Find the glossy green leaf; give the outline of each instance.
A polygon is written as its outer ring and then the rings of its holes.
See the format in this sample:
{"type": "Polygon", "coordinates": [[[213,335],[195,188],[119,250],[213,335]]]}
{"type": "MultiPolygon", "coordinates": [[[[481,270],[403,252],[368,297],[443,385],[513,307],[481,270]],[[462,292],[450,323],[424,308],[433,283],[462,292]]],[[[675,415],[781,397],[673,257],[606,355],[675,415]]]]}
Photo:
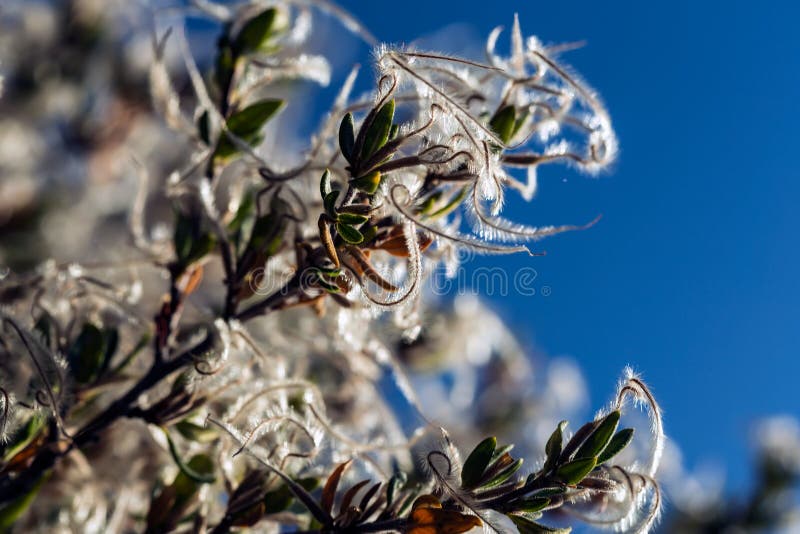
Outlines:
{"type": "Polygon", "coordinates": [[[359,231],[362,233],[364,239],[363,243],[367,243],[371,241],[375,238],[377,234],[377,230],[375,226],[368,224],[361,227],[359,231]]]}
{"type": "Polygon", "coordinates": [[[597,457],[607,446],[617,428],[621,414],[618,410],[611,412],[603,418],[595,429],[585,440],[576,453],[575,458],[597,457]]]}
{"type": "Polygon", "coordinates": [[[366,160],[387,143],[392,126],[392,122],[394,117],[395,105],[394,99],[391,99],[382,106],[375,116],[372,122],[369,126],[364,139],[364,144],[361,153],[361,159],[366,160]]]}
{"type": "Polygon", "coordinates": [[[285,101],[278,99],[266,99],[257,102],[233,114],[227,121],[227,128],[234,134],[243,138],[250,136],[260,131],[267,121],[273,117],[276,113],[282,109],[285,101]]]}
{"type": "Polygon", "coordinates": [[[346,224],[338,223],[335,226],[338,233],[347,243],[354,244],[359,244],[363,242],[364,238],[363,234],[353,227],[346,224]]]}
{"type": "Polygon", "coordinates": [[[489,125],[501,141],[505,144],[509,142],[513,135],[515,126],[516,116],[516,111],[514,105],[509,105],[500,109],[491,119],[489,125]]]}
{"type": "Polygon", "coordinates": [[[575,453],[580,446],[593,431],[599,423],[598,421],[592,421],[585,424],[578,429],[563,448],[559,460],[562,463],[568,461],[573,458],[575,453]]]}
{"type": "Polygon", "coordinates": [[[524,462],[524,458],[519,458],[515,460],[507,467],[501,470],[492,476],[486,481],[481,484],[481,488],[489,488],[501,485],[506,482],[520,469],[524,462]]]}
{"type": "Polygon", "coordinates": [[[561,465],[556,471],[555,476],[560,480],[566,484],[571,485],[577,484],[596,467],[597,460],[594,456],[589,458],[579,458],[561,465]]]}
{"type": "Polygon", "coordinates": [[[390,130],[388,138],[388,141],[392,141],[398,137],[400,127],[397,123],[393,124],[390,130]]]}
{"type": "Polygon", "coordinates": [[[347,113],[343,118],[340,124],[339,133],[339,141],[340,149],[343,155],[348,162],[352,163],[353,157],[353,151],[355,143],[355,126],[353,117],[351,113],[347,113]]]}
{"type": "Polygon", "coordinates": [[[74,377],[79,383],[86,384],[96,379],[106,356],[106,338],[103,332],[96,326],[90,323],[85,323],[79,335],[68,351],[67,358],[74,377]]]}
{"type": "Polygon", "coordinates": [[[521,515],[511,514],[506,515],[512,520],[519,531],[520,534],[567,534],[571,532],[571,528],[556,528],[543,525],[531,519],[521,515]]]}
{"type": "Polygon", "coordinates": [[[337,215],[337,220],[338,222],[350,225],[359,225],[364,223],[368,221],[369,217],[363,215],[345,212],[342,212],[337,215]]]}
{"type": "MultiPolygon", "coordinates": [[[[277,99],[266,99],[257,102],[231,115],[226,122],[228,130],[234,135],[250,145],[257,144],[261,138],[260,134],[263,127],[284,105],[284,101],[277,99]]],[[[239,149],[226,133],[222,131],[214,156],[220,158],[227,158],[239,152],[239,149]]]]}
{"type": "Polygon", "coordinates": [[[351,181],[352,185],[360,190],[373,195],[377,190],[380,184],[381,178],[381,173],[378,171],[374,171],[366,175],[358,178],[351,181]]]}
{"type": "Polygon", "coordinates": [[[285,29],[286,23],[284,19],[276,8],[269,8],[247,21],[237,35],[234,46],[240,54],[249,54],[264,49],[269,45],[272,38],[285,29]]]}
{"type": "Polygon", "coordinates": [[[476,446],[464,462],[461,474],[461,483],[463,488],[472,488],[478,485],[481,481],[483,474],[492,458],[497,445],[497,441],[496,437],[490,437],[485,439],[476,446]]]}
{"type": "Polygon", "coordinates": [[[330,180],[331,172],[326,168],[321,177],[320,182],[320,193],[323,200],[332,192],[331,183],[331,178],[330,180]]]}
{"type": "Polygon", "coordinates": [[[632,441],[634,434],[634,428],[627,428],[621,430],[614,435],[598,458],[598,465],[603,463],[611,459],[623,450],[632,441]]]}
{"type": "Polygon", "coordinates": [[[554,431],[549,438],[545,448],[546,456],[546,460],[543,469],[546,473],[556,467],[562,450],[563,436],[563,431],[566,427],[568,423],[564,420],[559,423],[554,431]]]}
{"type": "Polygon", "coordinates": [[[335,204],[340,192],[339,190],[334,190],[327,194],[324,198],[323,202],[325,211],[332,218],[336,219],[336,211],[335,204]]]}

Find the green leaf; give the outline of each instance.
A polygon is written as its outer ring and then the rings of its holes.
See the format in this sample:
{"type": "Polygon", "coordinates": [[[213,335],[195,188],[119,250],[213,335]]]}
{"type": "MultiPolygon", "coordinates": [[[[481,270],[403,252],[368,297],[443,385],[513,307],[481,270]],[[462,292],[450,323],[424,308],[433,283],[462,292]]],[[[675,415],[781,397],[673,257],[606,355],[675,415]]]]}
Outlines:
{"type": "Polygon", "coordinates": [[[530,114],[529,109],[525,108],[516,118],[514,125],[513,131],[511,135],[510,140],[514,138],[530,114]]]}
{"type": "Polygon", "coordinates": [[[335,204],[340,192],[339,190],[334,190],[327,194],[324,198],[323,202],[326,213],[332,218],[336,219],[336,213],[335,204]]]}
{"type": "Polygon", "coordinates": [[[214,429],[198,425],[188,420],[182,420],[174,425],[176,430],[186,439],[190,441],[194,441],[200,443],[210,443],[214,441],[218,438],[218,434],[214,429]]]}
{"type": "Polygon", "coordinates": [[[387,508],[390,508],[394,502],[395,497],[402,488],[407,482],[407,477],[406,473],[402,471],[398,471],[393,475],[389,481],[386,492],[387,508]]]}
{"type": "Polygon", "coordinates": [[[285,101],[278,99],[266,99],[257,102],[231,115],[227,122],[228,129],[234,134],[242,138],[250,136],[260,131],[266,122],[282,109],[285,101]]]}
{"type": "Polygon", "coordinates": [[[367,243],[371,241],[376,237],[377,233],[377,229],[375,226],[367,224],[367,225],[361,227],[359,231],[361,232],[364,238],[364,243],[367,243]]]}
{"type": "Polygon", "coordinates": [[[509,105],[499,109],[489,122],[489,125],[503,143],[506,144],[511,140],[514,132],[516,117],[516,111],[514,105],[509,105]]]}
{"type": "Polygon", "coordinates": [[[498,486],[504,483],[520,469],[524,461],[524,458],[519,458],[510,465],[496,474],[487,481],[481,484],[481,488],[489,488],[498,486]]]}
{"type": "Polygon", "coordinates": [[[162,428],[167,440],[170,452],[180,471],[180,473],[192,481],[201,484],[215,482],[214,469],[213,463],[206,455],[196,455],[187,464],[182,460],[175,444],[166,428],[162,428]]]}
{"type": "Polygon", "coordinates": [[[634,428],[627,428],[621,430],[614,435],[598,458],[597,463],[599,465],[611,459],[619,453],[632,441],[634,434],[634,428]]]}
{"type": "Polygon", "coordinates": [[[323,200],[332,192],[330,176],[331,174],[329,169],[325,169],[321,177],[320,184],[320,193],[323,200]]]}
{"type": "Polygon", "coordinates": [[[374,171],[366,175],[350,181],[350,183],[355,187],[371,195],[375,193],[380,185],[381,177],[380,171],[374,171]]]}
{"type": "Polygon", "coordinates": [[[204,110],[202,114],[198,117],[197,122],[198,135],[205,144],[208,145],[210,144],[210,133],[209,114],[207,110],[204,110]]]}
{"type": "Polygon", "coordinates": [[[27,421],[25,425],[17,429],[6,444],[6,447],[1,458],[4,462],[12,458],[30,444],[34,440],[41,430],[45,426],[46,418],[40,414],[34,412],[34,415],[27,421]]]}
{"type": "Polygon", "coordinates": [[[274,37],[284,30],[286,26],[285,16],[283,18],[276,8],[269,8],[249,20],[242,28],[236,38],[234,45],[238,53],[243,54],[247,54],[255,52],[268,47],[270,39],[274,37]]]}
{"type": "Polygon", "coordinates": [[[551,499],[544,497],[532,497],[525,499],[513,503],[514,511],[530,513],[537,513],[541,511],[549,505],[551,501],[551,499]]]}
{"type": "Polygon", "coordinates": [[[364,241],[364,236],[356,229],[346,224],[337,223],[335,227],[339,235],[347,242],[351,244],[359,244],[364,241]]]}
{"type": "Polygon", "coordinates": [[[350,225],[359,225],[364,223],[370,218],[364,215],[345,212],[337,214],[337,220],[338,222],[350,225]]]}
{"type": "Polygon", "coordinates": [[[549,438],[545,448],[546,456],[546,460],[543,469],[546,473],[556,467],[562,449],[563,437],[563,431],[566,427],[568,423],[564,420],[559,423],[554,431],[549,438]]]}
{"type": "Polygon", "coordinates": [[[461,483],[463,488],[472,488],[478,485],[492,457],[497,446],[497,441],[496,437],[490,437],[485,439],[476,446],[467,458],[463,465],[461,475],[461,483]]]}
{"type": "Polygon", "coordinates": [[[185,260],[185,264],[188,265],[197,261],[203,258],[215,248],[216,244],[216,239],[214,235],[210,233],[201,234],[196,240],[194,240],[192,248],[188,256],[185,260]]]}
{"type": "Polygon", "coordinates": [[[90,323],[85,323],[78,337],[68,351],[68,360],[74,377],[79,383],[86,384],[97,378],[98,373],[103,365],[107,346],[106,338],[101,330],[96,326],[90,323]]]}
{"type": "Polygon", "coordinates": [[[339,135],[339,141],[340,149],[343,155],[348,162],[352,163],[353,155],[353,150],[355,143],[355,126],[353,117],[351,113],[347,113],[343,118],[340,124],[339,135]]]}
{"type": "Polygon", "coordinates": [[[573,485],[577,484],[594,469],[597,463],[597,459],[593,457],[588,458],[580,458],[564,464],[559,467],[555,474],[556,478],[569,485],[573,485]]]}
{"type": "Polygon", "coordinates": [[[286,224],[286,219],[274,210],[270,212],[257,218],[254,223],[249,243],[246,249],[254,254],[269,257],[273,256],[278,250],[283,241],[283,234],[286,224]]]}
{"type": "MultiPolygon", "coordinates": [[[[257,144],[261,138],[260,134],[263,127],[284,105],[284,101],[277,99],[266,99],[257,102],[231,115],[226,122],[229,132],[251,145],[257,144]]],[[[239,149],[229,137],[226,132],[222,132],[214,154],[214,158],[227,158],[238,153],[239,149]]]]}
{"type": "Polygon", "coordinates": [[[396,124],[393,124],[390,130],[388,138],[388,141],[392,141],[398,137],[400,125],[395,123],[396,124]]]}
{"type": "Polygon", "coordinates": [[[578,458],[597,457],[607,446],[617,428],[621,414],[618,410],[611,412],[601,420],[599,424],[587,438],[578,450],[575,457],[578,458]]]}
{"type": "Polygon", "coordinates": [[[252,219],[255,212],[255,198],[252,192],[248,191],[243,197],[233,218],[228,225],[228,231],[231,236],[234,236],[238,234],[246,234],[247,230],[245,227],[249,221],[252,222],[252,219]]]}
{"type": "Polygon", "coordinates": [[[0,531],[5,532],[11,529],[12,525],[20,518],[32,503],[46,479],[47,475],[38,479],[34,485],[25,493],[18,496],[0,508],[0,531]]]}
{"type": "Polygon", "coordinates": [[[395,105],[394,99],[391,99],[382,106],[375,116],[372,122],[369,126],[364,139],[364,145],[361,152],[361,159],[366,160],[387,143],[392,126],[392,122],[394,117],[395,105]]]}
{"type": "Polygon", "coordinates": [[[571,528],[555,528],[540,524],[522,515],[508,514],[507,516],[512,520],[521,534],[544,534],[548,533],[565,534],[571,533],[571,528]]]}
{"type": "Polygon", "coordinates": [[[176,211],[176,221],[173,236],[173,241],[176,255],[180,262],[184,264],[184,260],[189,254],[192,247],[196,223],[194,218],[186,215],[179,211],[176,211]]]}

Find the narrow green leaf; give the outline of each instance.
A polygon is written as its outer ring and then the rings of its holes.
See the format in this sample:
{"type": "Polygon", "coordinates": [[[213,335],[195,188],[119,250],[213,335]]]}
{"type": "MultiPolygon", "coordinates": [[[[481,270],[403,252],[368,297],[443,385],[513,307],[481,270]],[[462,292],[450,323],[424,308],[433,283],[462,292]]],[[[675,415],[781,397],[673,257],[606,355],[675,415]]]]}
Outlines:
{"type": "Polygon", "coordinates": [[[352,163],[353,157],[353,150],[355,143],[355,126],[353,117],[351,113],[347,113],[343,118],[340,124],[339,135],[339,141],[340,149],[343,155],[348,162],[352,163]]]}
{"type": "Polygon", "coordinates": [[[395,123],[396,124],[393,124],[390,130],[388,138],[388,141],[392,141],[398,137],[400,125],[395,123]]]}
{"type": "Polygon", "coordinates": [[[335,204],[340,192],[339,190],[334,190],[329,193],[325,196],[323,200],[324,208],[326,212],[331,218],[336,219],[336,211],[335,204]]]}
{"type": "Polygon", "coordinates": [[[369,126],[364,139],[364,145],[360,155],[362,160],[366,160],[387,143],[392,126],[392,122],[394,117],[395,105],[394,99],[391,99],[382,106],[375,116],[372,122],[369,126]]]}
{"type": "Polygon", "coordinates": [[[513,503],[514,511],[518,512],[535,513],[540,512],[550,504],[551,499],[544,497],[533,497],[525,499],[513,503]]]}
{"type": "Polygon", "coordinates": [[[331,174],[329,169],[325,169],[321,177],[320,182],[320,193],[323,200],[332,192],[330,176],[331,174]]]}
{"type": "Polygon", "coordinates": [[[356,229],[346,224],[337,223],[335,227],[340,236],[347,242],[351,244],[359,244],[364,241],[364,236],[356,229]]]}
{"type": "Polygon", "coordinates": [[[564,464],[559,467],[555,474],[557,478],[566,484],[571,485],[577,484],[596,467],[597,460],[594,456],[589,458],[580,458],[564,464]]]}
{"type": "Polygon", "coordinates": [[[540,524],[522,515],[508,514],[507,516],[512,520],[521,534],[567,534],[571,532],[571,528],[555,528],[540,524]]]}
{"type": "Polygon", "coordinates": [[[397,494],[407,482],[407,475],[403,471],[398,471],[390,479],[386,490],[387,508],[391,508],[397,494]]]}
{"type": "Polygon", "coordinates": [[[530,114],[530,112],[526,107],[516,118],[514,125],[513,131],[511,135],[510,140],[514,138],[521,128],[530,114]]]}
{"type": "Polygon", "coordinates": [[[575,453],[579,447],[594,430],[600,422],[596,421],[592,421],[587,423],[586,423],[577,430],[563,448],[559,460],[562,464],[573,458],[575,453]]]}
{"type": "Polygon", "coordinates": [[[576,453],[576,458],[597,457],[607,446],[617,428],[621,414],[618,410],[611,412],[603,418],[595,429],[586,439],[576,453]]]}
{"type": "Polygon", "coordinates": [[[210,144],[210,132],[209,115],[207,110],[204,110],[202,114],[198,117],[197,122],[198,135],[205,144],[208,145],[210,144]]]}
{"type": "MultiPolygon", "coordinates": [[[[228,130],[237,137],[250,145],[257,145],[262,140],[261,130],[268,120],[272,118],[282,108],[284,103],[282,100],[266,99],[255,103],[231,115],[226,122],[228,130]]],[[[240,149],[228,136],[227,132],[222,132],[214,154],[215,158],[226,159],[239,153],[240,149]]]]}
{"type": "Polygon", "coordinates": [[[278,99],[266,99],[257,102],[233,114],[227,121],[227,128],[234,134],[242,138],[250,136],[260,131],[266,122],[282,109],[285,101],[278,99]]]}
{"type": "Polygon", "coordinates": [[[189,256],[193,243],[195,223],[193,218],[184,214],[177,210],[175,214],[176,218],[175,227],[173,235],[173,242],[177,258],[182,264],[185,258],[189,256]]]}
{"type": "Polygon", "coordinates": [[[34,415],[21,427],[16,430],[6,444],[6,448],[3,452],[3,456],[0,457],[4,462],[9,460],[31,443],[45,425],[46,418],[38,413],[34,413],[34,415]]]}
{"type": "Polygon", "coordinates": [[[632,441],[634,434],[634,428],[627,428],[621,430],[615,434],[598,458],[598,465],[603,463],[611,459],[623,450],[632,441]]]}
{"type": "Polygon", "coordinates": [[[216,479],[213,473],[213,461],[202,455],[195,455],[189,463],[185,463],[180,456],[176,446],[167,429],[162,427],[162,429],[167,440],[170,452],[181,473],[196,483],[213,483],[216,479]]]}
{"type": "Polygon", "coordinates": [[[244,228],[248,220],[252,219],[255,211],[255,198],[252,192],[248,191],[242,198],[233,219],[228,224],[228,231],[230,235],[234,235],[240,232],[246,234],[245,228],[244,228]]]}
{"type": "Polygon", "coordinates": [[[85,323],[78,337],[68,351],[68,359],[73,375],[78,382],[84,384],[88,383],[96,378],[99,371],[103,365],[103,360],[106,354],[106,339],[102,331],[96,326],[90,323],[85,323]]]}
{"type": "Polygon", "coordinates": [[[18,496],[0,508],[0,531],[5,532],[9,530],[12,526],[24,513],[33,502],[40,489],[48,475],[44,475],[25,493],[18,496]]]}
{"type": "Polygon", "coordinates": [[[513,136],[516,118],[516,111],[514,105],[508,105],[497,111],[490,121],[489,125],[503,143],[507,144],[513,136]]]}
{"type": "Polygon", "coordinates": [[[280,20],[283,18],[276,8],[269,8],[250,19],[242,28],[236,38],[235,43],[236,50],[241,54],[247,54],[255,52],[267,47],[271,39],[285,29],[285,21],[280,20]]]}
{"type": "Polygon", "coordinates": [[[188,265],[195,262],[203,258],[215,248],[216,244],[216,239],[214,235],[210,233],[201,234],[197,239],[195,239],[190,253],[184,262],[188,265]]]}
{"type": "Polygon", "coordinates": [[[486,481],[481,484],[481,488],[489,488],[501,485],[507,481],[520,469],[524,461],[524,458],[519,458],[510,465],[486,481]]]}
{"type": "Polygon", "coordinates": [[[381,178],[381,174],[378,170],[353,180],[350,181],[352,185],[360,190],[373,195],[377,190],[380,184],[381,178]]]}
{"type": "Polygon", "coordinates": [[[467,458],[462,467],[461,479],[462,487],[467,489],[472,488],[478,485],[492,457],[497,446],[497,441],[496,437],[490,437],[485,439],[476,446],[467,458]]]}
{"type": "Polygon", "coordinates": [[[185,439],[201,443],[210,443],[218,438],[218,434],[214,429],[198,425],[188,420],[183,420],[175,424],[175,428],[185,439]]]}
{"type": "Polygon", "coordinates": [[[563,431],[566,427],[568,423],[564,420],[559,423],[554,431],[549,438],[545,448],[546,456],[546,460],[543,469],[546,473],[556,467],[561,453],[563,440],[563,431]]]}
{"type": "Polygon", "coordinates": [[[370,218],[364,215],[345,212],[338,213],[337,220],[338,222],[351,225],[359,225],[365,223],[370,218]]]}

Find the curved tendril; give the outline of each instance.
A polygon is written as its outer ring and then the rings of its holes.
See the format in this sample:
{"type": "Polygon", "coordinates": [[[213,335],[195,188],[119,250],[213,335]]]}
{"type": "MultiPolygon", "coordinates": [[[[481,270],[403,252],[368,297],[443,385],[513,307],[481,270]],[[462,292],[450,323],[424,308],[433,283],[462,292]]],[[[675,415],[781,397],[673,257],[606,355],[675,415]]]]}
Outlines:
{"type": "Polygon", "coordinates": [[[425,223],[417,218],[402,205],[395,197],[395,189],[400,188],[405,189],[407,197],[409,194],[408,190],[403,184],[395,184],[390,191],[390,197],[394,206],[403,216],[421,228],[435,235],[447,240],[472,249],[488,253],[507,254],[522,252],[526,252],[532,256],[537,255],[530,251],[529,247],[522,245],[515,246],[495,245],[482,241],[470,236],[452,235],[445,232],[425,223]]]}

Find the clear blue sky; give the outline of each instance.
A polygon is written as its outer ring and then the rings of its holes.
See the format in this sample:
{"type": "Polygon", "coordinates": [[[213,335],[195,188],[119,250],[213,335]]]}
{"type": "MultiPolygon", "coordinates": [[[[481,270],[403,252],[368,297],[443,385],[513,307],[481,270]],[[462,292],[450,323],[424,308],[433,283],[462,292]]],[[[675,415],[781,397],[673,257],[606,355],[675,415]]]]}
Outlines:
{"type": "Polygon", "coordinates": [[[726,467],[734,485],[745,482],[748,426],[757,417],[775,413],[800,414],[797,376],[800,372],[800,254],[796,233],[800,228],[800,158],[798,127],[800,123],[800,39],[797,34],[800,4],[793,2],[550,2],[505,0],[445,2],[406,0],[402,3],[343,1],[382,41],[406,42],[456,21],[467,22],[484,36],[497,24],[510,25],[514,11],[519,13],[524,32],[536,34],[547,43],[587,39],[589,45],[564,57],[600,92],[608,106],[621,141],[621,156],[614,172],[597,180],[554,167],[541,173],[539,194],[533,204],[514,206],[511,216],[534,223],[575,223],[603,214],[602,222],[590,230],[544,241],[545,258],[512,257],[500,261],[510,269],[533,265],[541,282],[553,288],[550,296],[498,298],[494,303],[524,337],[548,354],[574,356],[587,376],[595,406],[606,401],[623,366],[629,363],[642,372],[664,405],[668,434],[682,446],[690,466],[709,459],[726,467]]]}

